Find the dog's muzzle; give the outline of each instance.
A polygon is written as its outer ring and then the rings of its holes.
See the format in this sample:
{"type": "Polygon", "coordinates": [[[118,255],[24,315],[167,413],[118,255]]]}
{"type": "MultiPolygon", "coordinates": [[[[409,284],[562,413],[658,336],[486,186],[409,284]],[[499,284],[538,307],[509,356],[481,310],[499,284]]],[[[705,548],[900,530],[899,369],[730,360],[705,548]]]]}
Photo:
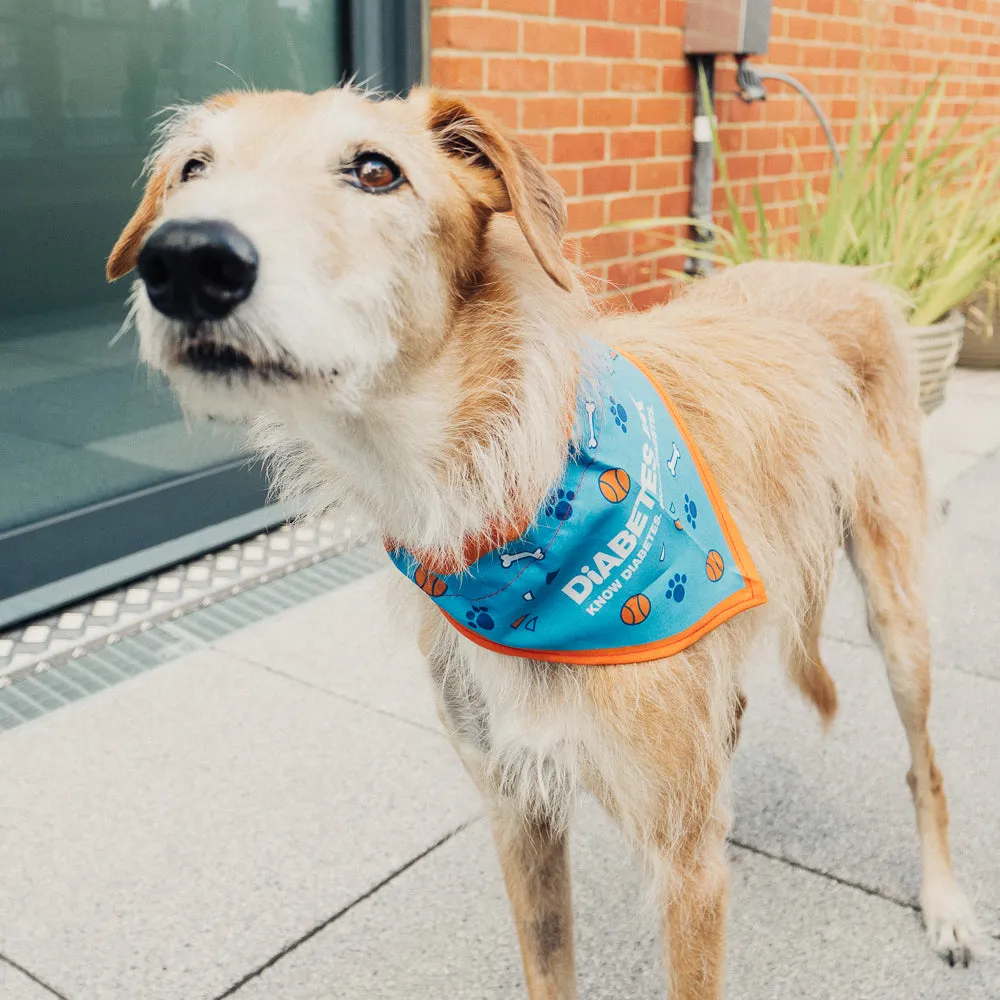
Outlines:
{"type": "Polygon", "coordinates": [[[148,238],[138,257],[138,270],[151,304],[164,316],[190,324],[197,324],[224,319],[251,294],[257,278],[258,254],[252,242],[234,226],[224,221],[202,220],[176,220],[163,223],[148,238]]]}

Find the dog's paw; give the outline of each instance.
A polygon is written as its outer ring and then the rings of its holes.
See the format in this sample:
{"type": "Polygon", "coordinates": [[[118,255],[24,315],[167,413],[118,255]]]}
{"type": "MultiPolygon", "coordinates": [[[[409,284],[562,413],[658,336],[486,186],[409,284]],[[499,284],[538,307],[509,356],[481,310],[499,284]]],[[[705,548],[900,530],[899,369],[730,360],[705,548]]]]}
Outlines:
{"type": "Polygon", "coordinates": [[[970,903],[960,888],[956,884],[947,887],[926,891],[921,898],[923,917],[929,943],[934,951],[953,967],[957,966],[968,967],[970,963],[983,950],[985,938],[978,925],[970,903]]]}

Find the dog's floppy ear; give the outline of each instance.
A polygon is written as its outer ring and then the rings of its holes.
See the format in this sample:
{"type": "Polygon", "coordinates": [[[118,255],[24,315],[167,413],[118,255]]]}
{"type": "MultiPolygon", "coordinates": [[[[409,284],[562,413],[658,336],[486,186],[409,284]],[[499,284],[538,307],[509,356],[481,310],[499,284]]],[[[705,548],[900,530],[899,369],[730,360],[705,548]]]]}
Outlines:
{"type": "MultiPolygon", "coordinates": [[[[154,166],[149,176],[142,200],[116,242],[107,261],[106,274],[109,281],[115,281],[130,272],[136,265],[142,243],[162,207],[169,171],[161,146],[159,154],[154,154],[154,166]]],[[[194,119],[205,113],[222,112],[234,107],[240,100],[242,95],[237,91],[226,91],[209,98],[200,105],[185,106],[177,110],[158,130],[162,137],[168,137],[179,133],[194,119]]]]}
{"type": "Polygon", "coordinates": [[[159,213],[163,200],[166,185],[167,171],[164,166],[152,173],[147,183],[142,200],[116,242],[107,261],[106,268],[106,276],[109,281],[114,281],[124,276],[135,267],[143,240],[159,213]]]}
{"type": "Polygon", "coordinates": [[[520,142],[508,135],[494,122],[457,97],[431,90],[424,94],[427,104],[427,125],[439,146],[447,153],[460,159],[480,175],[475,195],[487,208],[495,212],[512,211],[529,245],[543,268],[558,285],[568,291],[572,289],[571,271],[562,254],[561,245],[566,226],[566,205],[562,190],[545,172],[540,163],[520,142]]]}

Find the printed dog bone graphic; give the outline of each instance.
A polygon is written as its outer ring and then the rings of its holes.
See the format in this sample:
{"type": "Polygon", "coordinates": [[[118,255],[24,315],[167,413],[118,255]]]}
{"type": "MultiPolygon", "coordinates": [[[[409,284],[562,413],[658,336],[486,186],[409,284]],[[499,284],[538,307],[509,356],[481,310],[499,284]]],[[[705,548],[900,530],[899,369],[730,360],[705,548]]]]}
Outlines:
{"type": "Polygon", "coordinates": [[[539,561],[544,558],[544,553],[540,546],[531,552],[527,550],[516,553],[501,553],[500,558],[501,566],[505,569],[510,567],[515,562],[526,558],[530,558],[539,561]]]}
{"type": "Polygon", "coordinates": [[[677,477],[676,469],[677,463],[680,457],[680,453],[675,442],[672,445],[672,454],[670,459],[667,464],[667,467],[672,477],[677,477]]]}
{"type": "Polygon", "coordinates": [[[588,441],[588,448],[592,449],[597,447],[598,441],[595,432],[594,417],[596,410],[596,403],[587,399],[585,406],[586,412],[588,416],[589,424],[590,437],[588,441]]]}

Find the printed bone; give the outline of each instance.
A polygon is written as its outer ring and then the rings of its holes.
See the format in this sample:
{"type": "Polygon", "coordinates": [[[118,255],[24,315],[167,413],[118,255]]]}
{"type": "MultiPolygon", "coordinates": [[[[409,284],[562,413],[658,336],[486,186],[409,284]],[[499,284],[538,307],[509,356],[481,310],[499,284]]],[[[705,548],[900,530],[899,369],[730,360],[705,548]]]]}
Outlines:
{"type": "Polygon", "coordinates": [[[596,408],[596,404],[592,401],[588,400],[585,404],[585,408],[588,416],[589,423],[590,437],[588,443],[588,448],[595,449],[598,443],[595,432],[594,419],[596,408]]]}
{"type": "Polygon", "coordinates": [[[539,547],[532,551],[525,551],[512,554],[503,552],[500,556],[501,566],[506,569],[513,563],[522,559],[529,558],[541,560],[545,557],[542,549],[539,547]]]}
{"type": "Polygon", "coordinates": [[[680,453],[675,442],[672,445],[672,454],[671,459],[667,462],[667,467],[670,473],[674,477],[676,477],[676,468],[680,455],[680,453]]]}

